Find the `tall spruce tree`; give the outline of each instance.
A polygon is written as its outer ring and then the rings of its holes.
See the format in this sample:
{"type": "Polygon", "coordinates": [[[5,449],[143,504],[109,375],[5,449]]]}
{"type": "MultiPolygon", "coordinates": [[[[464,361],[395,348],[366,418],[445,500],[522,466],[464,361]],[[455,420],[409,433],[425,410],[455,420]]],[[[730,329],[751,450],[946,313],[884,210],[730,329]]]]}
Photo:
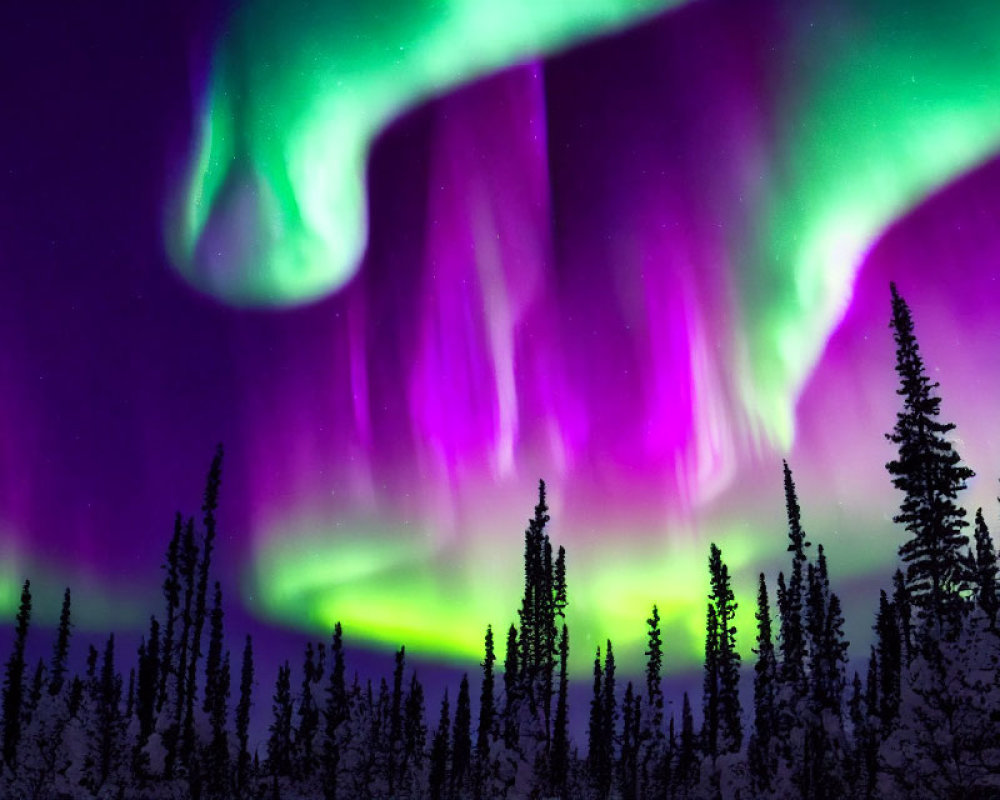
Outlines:
{"type": "Polygon", "coordinates": [[[11,654],[6,665],[2,695],[2,754],[4,763],[11,769],[16,769],[17,752],[22,732],[22,709],[24,702],[25,651],[32,606],[32,599],[29,580],[25,580],[21,593],[19,609],[16,618],[14,643],[11,654]]]}
{"type": "Polygon", "coordinates": [[[447,688],[442,701],[439,722],[433,739],[430,757],[430,772],[428,781],[429,797],[433,800],[442,800],[448,777],[449,730],[450,722],[450,715],[447,688]]]}
{"type": "Polygon", "coordinates": [[[958,494],[974,474],[962,461],[948,435],[956,426],[939,420],[941,399],[935,394],[940,384],[931,381],[927,375],[916,337],[911,312],[895,285],[891,282],[892,318],[890,323],[896,345],[896,371],[901,379],[898,393],[904,400],[893,431],[885,436],[898,448],[898,458],[886,464],[894,486],[905,494],[894,522],[902,523],[911,537],[899,547],[899,555],[906,567],[906,583],[919,620],[933,626],[937,637],[954,635],[957,631],[970,578],[966,554],[969,539],[961,530],[966,527],[965,510],[956,503],[958,494]]]}
{"type": "Polygon", "coordinates": [[[513,624],[509,627],[506,645],[504,668],[504,679],[505,699],[503,715],[503,733],[505,745],[510,749],[517,746],[519,731],[517,713],[520,697],[520,686],[522,682],[518,654],[519,650],[517,629],[513,624]]]}
{"type": "Polygon", "coordinates": [[[180,582],[183,589],[183,602],[180,614],[181,630],[177,662],[174,668],[172,723],[165,732],[164,741],[166,751],[165,762],[165,773],[168,778],[172,777],[179,756],[183,765],[187,766],[188,746],[186,719],[188,681],[187,677],[192,651],[191,641],[194,622],[194,604],[198,558],[198,547],[195,536],[193,517],[189,518],[185,524],[180,542],[178,557],[178,567],[180,582]]]}
{"type": "Polygon", "coordinates": [[[639,771],[641,784],[639,790],[643,796],[664,794],[665,788],[662,778],[662,768],[665,755],[665,740],[663,727],[664,703],[662,684],[662,670],[663,652],[659,611],[654,603],[650,616],[647,620],[647,640],[645,677],[647,713],[642,717],[642,728],[639,739],[639,771]]]}
{"type": "Polygon", "coordinates": [[[602,735],[602,740],[605,750],[604,754],[605,762],[602,772],[602,776],[607,783],[604,786],[606,795],[610,789],[610,785],[613,775],[614,751],[618,713],[618,708],[616,696],[616,664],[611,639],[606,644],[602,697],[603,707],[602,721],[604,728],[602,735]]]}
{"type": "Polygon", "coordinates": [[[660,625],[660,617],[657,606],[653,604],[651,615],[647,620],[647,649],[644,653],[647,659],[645,672],[647,704],[650,710],[648,718],[648,725],[649,737],[658,740],[663,738],[663,716],[664,702],[662,686],[662,668],[663,652],[660,625]]]}
{"type": "Polygon", "coordinates": [[[193,624],[187,667],[183,735],[184,756],[189,760],[195,744],[194,711],[197,687],[197,666],[202,654],[201,639],[207,616],[207,594],[212,554],[217,532],[215,513],[217,509],[223,456],[223,449],[220,443],[216,449],[207,477],[202,508],[205,531],[200,551],[200,559],[197,564],[197,578],[193,624]]]}
{"type": "Polygon", "coordinates": [[[408,777],[408,784],[418,784],[423,781],[424,754],[426,747],[426,735],[424,690],[415,672],[412,672],[410,686],[405,699],[404,717],[403,774],[408,777]]]}
{"type": "Polygon", "coordinates": [[[841,714],[845,675],[844,670],[847,660],[847,645],[843,633],[843,621],[839,597],[830,590],[824,547],[819,544],[816,565],[809,564],[806,618],[809,642],[810,684],[814,705],[818,711],[829,711],[839,718],[841,714]]]}
{"type": "Polygon", "coordinates": [[[487,626],[484,638],[484,659],[481,665],[483,671],[480,686],[480,698],[476,740],[473,786],[473,796],[478,800],[482,800],[487,790],[487,783],[491,770],[490,747],[496,732],[496,707],[494,666],[496,659],[492,626],[487,626]]]}
{"type": "Polygon", "coordinates": [[[389,728],[386,757],[388,782],[390,795],[394,793],[398,782],[403,746],[403,683],[405,667],[405,647],[400,647],[396,654],[393,675],[393,684],[390,707],[389,728]]]}
{"type": "Polygon", "coordinates": [[[588,728],[588,748],[587,765],[592,785],[598,787],[601,783],[601,774],[604,762],[605,743],[603,739],[605,728],[603,721],[604,706],[602,700],[603,673],[602,668],[600,646],[596,648],[593,672],[593,685],[588,728]]]}
{"type": "MultiPolygon", "coordinates": [[[[806,550],[811,544],[805,537],[801,522],[801,512],[792,473],[786,461],[783,461],[784,485],[789,543],[786,550],[792,554],[792,563],[787,588],[779,592],[779,612],[781,620],[781,650],[782,654],[781,675],[783,681],[801,691],[805,681],[805,638],[803,622],[803,613],[807,559],[806,550]]],[[[779,588],[783,583],[783,577],[779,575],[779,588]]]]}
{"type": "Polygon", "coordinates": [[[748,764],[755,791],[761,796],[765,796],[772,791],[772,782],[777,766],[774,747],[774,738],[777,734],[777,666],[772,633],[772,624],[767,586],[764,573],[760,573],[755,617],[757,622],[757,636],[755,652],[757,656],[754,678],[754,698],[753,733],[748,744],[748,764]]]}
{"type": "Polygon", "coordinates": [[[982,514],[981,507],[976,514],[975,539],[975,588],[976,598],[980,606],[989,618],[991,624],[995,627],[1000,600],[997,589],[997,575],[998,571],[996,554],[991,536],[982,514]]]}
{"type": "Polygon", "coordinates": [[[228,703],[231,690],[230,659],[229,652],[223,653],[223,614],[221,585],[216,581],[210,623],[210,639],[206,665],[206,684],[204,710],[208,715],[211,734],[205,754],[207,784],[210,796],[216,798],[224,796],[228,788],[230,764],[229,759],[229,736],[227,727],[228,703]]]}
{"type": "Polygon", "coordinates": [[[169,682],[175,671],[174,659],[175,633],[180,607],[181,575],[180,565],[183,524],[181,513],[175,515],[174,532],[167,548],[166,563],[162,566],[166,574],[163,585],[163,592],[167,607],[166,622],[162,647],[161,666],[156,711],[161,712],[166,702],[169,682]]]}
{"type": "Polygon", "coordinates": [[[296,773],[299,780],[308,780],[313,774],[316,767],[315,738],[319,730],[320,712],[314,695],[313,686],[321,680],[321,669],[318,660],[317,650],[312,642],[307,642],[303,665],[303,678],[299,696],[298,710],[299,722],[295,735],[296,773]]]}
{"type": "Polygon", "coordinates": [[[902,666],[901,659],[902,654],[901,642],[896,611],[885,592],[881,590],[879,608],[874,628],[877,638],[876,651],[879,670],[877,683],[879,696],[878,715],[883,738],[888,737],[898,715],[901,698],[902,666]]]}
{"type": "Polygon", "coordinates": [[[843,771],[841,743],[843,738],[842,700],[847,646],[843,636],[839,597],[830,591],[824,548],[819,544],[816,564],[808,564],[806,616],[809,660],[809,692],[806,705],[804,755],[799,776],[799,786],[804,795],[818,800],[842,796],[846,788],[842,783],[843,771]]]}
{"type": "Polygon", "coordinates": [[[607,640],[603,670],[600,663],[600,649],[597,650],[594,672],[594,696],[592,700],[589,735],[588,766],[593,787],[599,798],[605,798],[610,794],[614,772],[614,750],[617,715],[617,707],[615,687],[616,681],[616,666],[611,641],[607,640]]]}
{"type": "Polygon", "coordinates": [[[495,723],[495,684],[494,665],[496,660],[492,627],[488,625],[484,641],[484,659],[482,663],[483,677],[481,682],[480,699],[480,709],[478,722],[476,748],[478,760],[484,761],[488,755],[493,727],[495,723]]]}
{"type": "Polygon", "coordinates": [[[783,462],[784,493],[788,526],[788,540],[787,551],[792,555],[787,586],[784,573],[779,573],[777,584],[777,602],[780,622],[779,637],[781,658],[777,670],[777,748],[791,780],[803,791],[810,764],[810,755],[807,751],[805,728],[809,721],[809,686],[807,680],[808,643],[806,602],[808,593],[807,576],[810,568],[807,551],[811,544],[806,538],[801,519],[801,511],[792,472],[787,462],[783,462]]]}
{"type": "Polygon", "coordinates": [[[617,773],[622,800],[637,800],[639,791],[638,754],[641,719],[641,693],[634,690],[633,683],[628,681],[622,704],[622,713],[623,723],[617,773]]]}
{"type": "Polygon", "coordinates": [[[69,642],[71,634],[71,597],[70,588],[66,587],[62,604],[56,638],[53,649],[49,672],[50,677],[48,690],[50,695],[54,696],[60,693],[64,684],[69,650],[69,642]]]}
{"type": "Polygon", "coordinates": [[[210,713],[217,698],[218,693],[223,690],[219,682],[223,657],[224,634],[223,625],[222,592],[220,583],[216,580],[214,588],[213,606],[210,617],[209,647],[206,659],[205,674],[205,695],[202,706],[202,711],[206,714],[210,713]]]}
{"type": "Polygon", "coordinates": [[[341,622],[336,622],[331,647],[331,663],[327,690],[326,707],[324,713],[325,731],[322,762],[323,788],[325,800],[336,800],[338,793],[338,781],[342,750],[343,731],[349,715],[349,705],[345,677],[345,662],[343,650],[343,638],[341,622]]]}
{"type": "Polygon", "coordinates": [[[240,677],[240,692],[235,714],[235,728],[237,747],[237,758],[235,776],[235,793],[237,797],[244,797],[247,791],[250,774],[251,760],[248,748],[250,713],[252,705],[252,696],[254,681],[254,673],[252,639],[250,635],[247,635],[243,652],[240,677]]]}
{"type": "MultiPolygon", "coordinates": [[[[677,782],[682,787],[688,787],[696,777],[698,769],[698,759],[697,748],[692,711],[688,693],[684,691],[682,702],[681,730],[677,762],[677,782]]],[[[686,790],[682,790],[678,796],[686,796],[686,790]]]]}
{"type": "Polygon", "coordinates": [[[859,760],[857,768],[859,775],[859,786],[863,791],[863,795],[867,800],[875,796],[875,789],[878,773],[878,755],[881,738],[879,716],[878,663],[874,644],[870,650],[870,655],[866,677],[864,702],[865,718],[858,742],[859,732],[855,730],[855,739],[859,749],[859,760]]]}
{"type": "Polygon", "coordinates": [[[290,683],[290,669],[287,660],[279,669],[276,681],[272,712],[272,722],[269,728],[270,734],[267,745],[268,765],[270,773],[275,776],[283,777],[291,775],[292,733],[292,722],[293,712],[290,683]]]}
{"type": "Polygon", "coordinates": [[[570,760],[570,748],[568,724],[568,670],[569,638],[567,624],[562,624],[559,642],[559,676],[556,708],[552,740],[550,772],[550,791],[555,797],[564,798],[566,794],[570,760]]]}
{"type": "Polygon", "coordinates": [[[545,529],[549,519],[545,483],[540,479],[537,503],[525,533],[524,564],[524,593],[519,614],[519,661],[520,697],[526,701],[532,713],[538,715],[547,744],[551,734],[551,702],[557,643],[556,617],[562,614],[565,606],[565,555],[563,551],[554,562],[551,543],[545,529]]]}
{"type": "Polygon", "coordinates": [[[95,796],[99,796],[118,766],[124,762],[124,725],[119,706],[121,698],[121,677],[116,673],[114,665],[114,654],[115,642],[112,633],[107,640],[101,664],[100,675],[96,684],[96,724],[94,734],[90,741],[90,762],[93,766],[89,776],[89,787],[95,796]]]}
{"type": "Polygon", "coordinates": [[[566,552],[564,546],[559,546],[553,571],[553,593],[555,614],[561,618],[565,618],[565,610],[568,604],[568,600],[566,576],[566,552]]]}
{"type": "Polygon", "coordinates": [[[738,752],[742,744],[742,712],[739,694],[739,681],[741,662],[735,639],[736,629],[734,622],[738,605],[731,587],[729,572],[718,547],[711,544],[709,566],[712,590],[710,599],[715,609],[718,677],[718,706],[720,741],[720,752],[738,752]]]}
{"type": "Polygon", "coordinates": [[[22,727],[26,727],[31,721],[39,705],[46,682],[46,668],[43,659],[38,658],[24,706],[24,710],[22,714],[22,727]]]}
{"type": "Polygon", "coordinates": [[[879,664],[878,656],[876,647],[873,643],[870,648],[870,653],[867,668],[865,688],[865,704],[869,717],[874,719],[878,718],[880,705],[879,664]]]}
{"type": "Polygon", "coordinates": [[[707,604],[706,625],[706,634],[703,673],[701,746],[706,755],[713,759],[718,755],[719,721],[719,662],[718,625],[715,605],[711,602],[707,604]]]}
{"type": "Polygon", "coordinates": [[[847,777],[850,784],[854,789],[854,794],[859,796],[863,793],[860,789],[864,782],[865,750],[865,740],[867,724],[867,710],[865,706],[864,689],[862,679],[856,670],[853,675],[851,695],[848,702],[848,716],[851,723],[851,735],[850,756],[847,768],[847,777]]]}
{"type": "Polygon", "coordinates": [[[450,778],[450,797],[462,798],[466,796],[468,787],[472,745],[471,738],[471,707],[468,676],[464,674],[461,681],[457,700],[452,739],[452,768],[450,778]]]}
{"type": "Polygon", "coordinates": [[[153,731],[156,717],[156,704],[160,670],[160,626],[155,616],[151,616],[149,637],[140,651],[136,702],[137,718],[139,722],[139,742],[144,745],[153,731]]]}

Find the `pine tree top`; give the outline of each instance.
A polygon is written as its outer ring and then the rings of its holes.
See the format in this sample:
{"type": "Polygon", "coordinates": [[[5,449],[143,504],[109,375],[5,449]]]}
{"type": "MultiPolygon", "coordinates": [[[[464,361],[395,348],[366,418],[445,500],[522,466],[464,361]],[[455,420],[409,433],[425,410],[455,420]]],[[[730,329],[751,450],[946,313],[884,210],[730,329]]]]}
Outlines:
{"type": "Polygon", "coordinates": [[[966,552],[969,540],[960,530],[966,526],[965,510],[956,503],[957,496],[975,472],[963,464],[953,444],[946,436],[955,426],[939,420],[940,400],[934,390],[939,386],[927,377],[914,330],[913,318],[908,306],[893,282],[890,286],[892,297],[892,317],[890,322],[896,344],[896,370],[901,381],[897,393],[904,399],[894,429],[885,437],[898,447],[898,457],[886,464],[894,486],[905,494],[894,522],[902,524],[911,537],[899,547],[900,558],[907,566],[905,578],[911,601],[920,618],[948,629],[952,629],[964,603],[970,577],[966,552]]]}

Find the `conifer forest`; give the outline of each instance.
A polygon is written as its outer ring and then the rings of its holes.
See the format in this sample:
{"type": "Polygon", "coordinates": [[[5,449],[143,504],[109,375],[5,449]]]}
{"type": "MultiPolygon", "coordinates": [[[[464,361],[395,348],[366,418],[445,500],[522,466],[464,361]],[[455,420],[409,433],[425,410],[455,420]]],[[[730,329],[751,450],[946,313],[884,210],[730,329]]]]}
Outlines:
{"type": "Polygon", "coordinates": [[[225,598],[212,570],[223,469],[221,445],[208,470],[200,518],[177,516],[163,559],[162,608],[154,610],[137,653],[118,653],[113,632],[102,649],[90,646],[82,675],[68,669],[73,640],[72,594],[67,587],[50,658],[30,663],[26,657],[32,610],[31,583],[25,579],[3,674],[0,787],[7,798],[198,798],[475,800],[498,798],[657,800],[663,798],[987,798],[1000,797],[1000,639],[996,552],[983,508],[969,522],[960,496],[972,474],[948,436],[954,425],[941,419],[939,387],[927,374],[909,307],[892,284],[891,327],[896,347],[899,411],[889,438],[899,455],[885,466],[901,501],[894,521],[906,532],[897,564],[872,608],[873,646],[868,654],[850,654],[833,565],[806,531],[791,466],[783,464],[788,561],[772,586],[761,572],[756,598],[735,598],[724,553],[713,543],[707,555],[703,680],[701,694],[666,697],[661,676],[670,652],[655,604],[646,620],[645,672],[641,679],[624,681],[617,674],[611,639],[594,652],[592,693],[585,736],[574,736],[569,725],[569,684],[568,655],[573,640],[564,618],[573,591],[564,548],[551,541],[545,482],[524,534],[524,592],[509,629],[484,628],[481,668],[438,697],[427,696],[401,645],[391,674],[375,680],[354,677],[345,650],[351,634],[338,623],[327,640],[306,643],[303,655],[288,654],[272,688],[258,682],[251,636],[234,652],[225,633],[225,598]],[[251,707],[270,706],[271,724],[260,742],[250,736],[251,707]],[[736,630],[737,603],[755,603],[755,630],[736,630]],[[742,664],[736,641],[753,638],[755,661],[742,664]],[[741,671],[752,671],[752,695],[740,694],[741,671]],[[867,656],[866,669],[849,670],[850,660],[867,656]]]}

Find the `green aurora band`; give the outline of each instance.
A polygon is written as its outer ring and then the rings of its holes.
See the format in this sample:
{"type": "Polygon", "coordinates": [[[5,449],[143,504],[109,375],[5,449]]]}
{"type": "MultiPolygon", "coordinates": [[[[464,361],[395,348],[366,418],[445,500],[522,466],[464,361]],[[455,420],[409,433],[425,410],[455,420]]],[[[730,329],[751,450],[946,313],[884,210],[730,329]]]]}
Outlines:
{"type": "Polygon", "coordinates": [[[953,6],[925,1],[901,5],[890,0],[860,0],[835,6],[810,4],[810,13],[801,15],[779,75],[779,129],[759,203],[750,259],[738,278],[742,308],[746,309],[750,354],[742,385],[745,403],[785,449],[794,439],[794,404],[828,337],[850,304],[853,281],[868,251],[886,228],[932,193],[997,153],[1000,143],[1000,5],[976,1],[953,6]]]}
{"type": "Polygon", "coordinates": [[[190,282],[232,304],[252,306],[289,306],[321,298],[351,280],[363,256],[367,237],[365,170],[372,141],[394,118],[420,102],[474,78],[601,33],[607,33],[676,4],[678,0],[506,0],[502,4],[480,0],[413,0],[372,3],[315,3],[293,0],[284,3],[248,2],[235,13],[214,58],[201,132],[179,204],[170,208],[168,240],[175,265],[190,282]]]}
{"type": "MultiPolygon", "coordinates": [[[[510,531],[482,535],[458,556],[432,547],[430,531],[388,530],[364,521],[330,530],[317,521],[304,521],[267,538],[258,548],[254,567],[246,577],[244,593],[257,613],[277,624],[324,633],[341,621],[346,633],[388,653],[404,644],[413,652],[463,664],[481,658],[485,626],[490,623],[496,633],[515,623],[522,554],[517,536],[510,531]]],[[[643,623],[653,603],[658,604],[669,655],[666,670],[673,672],[699,664],[704,652],[704,599],[709,594],[706,539],[675,521],[666,531],[621,531],[615,549],[568,544],[567,565],[570,601],[566,617],[572,633],[571,663],[577,674],[585,674],[595,647],[611,636],[621,665],[639,670],[645,645],[643,623]]],[[[776,572],[786,570],[782,510],[776,491],[773,518],[748,524],[737,515],[716,515],[693,527],[709,529],[731,571],[737,602],[738,646],[744,659],[752,659],[756,585],[759,571],[767,572],[772,593],[776,572]]],[[[896,555],[891,528],[872,538],[870,531],[847,538],[821,536],[836,579],[877,569],[890,573],[896,555]]],[[[842,596],[850,636],[862,641],[869,623],[870,595],[842,596]]],[[[807,518],[810,529],[829,531],[831,526],[807,518]]]]}

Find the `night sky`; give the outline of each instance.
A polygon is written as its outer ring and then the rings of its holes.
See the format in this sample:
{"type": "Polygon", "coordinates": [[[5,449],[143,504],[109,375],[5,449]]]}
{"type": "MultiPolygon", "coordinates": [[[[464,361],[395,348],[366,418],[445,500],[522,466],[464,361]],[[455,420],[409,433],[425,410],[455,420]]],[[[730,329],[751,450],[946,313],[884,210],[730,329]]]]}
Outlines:
{"type": "Polygon", "coordinates": [[[486,623],[505,629],[518,607],[522,537],[540,476],[549,483],[553,539],[569,550],[570,625],[578,667],[607,636],[626,666],[641,662],[645,617],[655,601],[663,612],[669,671],[693,666],[701,653],[709,542],[717,541],[736,578],[742,649],[749,654],[756,573],[776,574],[785,557],[781,458],[793,466],[810,538],[825,543],[856,655],[864,655],[879,586],[891,575],[902,533],[890,523],[899,501],[884,469],[897,408],[888,283],[894,279],[913,310],[918,336],[964,460],[978,473],[963,501],[996,522],[1000,471],[1000,284],[1000,7],[992,2],[818,2],[597,0],[554,6],[516,1],[499,17],[475,1],[381,3],[376,10],[302,1],[224,7],[190,1],[165,4],[6,4],[0,21],[0,610],[11,617],[24,576],[41,591],[40,618],[55,618],[62,585],[72,585],[80,630],[139,630],[159,607],[159,567],[177,510],[195,514],[215,443],[226,444],[217,566],[235,625],[263,632],[287,629],[325,637],[338,619],[353,643],[475,665],[486,623]]]}

